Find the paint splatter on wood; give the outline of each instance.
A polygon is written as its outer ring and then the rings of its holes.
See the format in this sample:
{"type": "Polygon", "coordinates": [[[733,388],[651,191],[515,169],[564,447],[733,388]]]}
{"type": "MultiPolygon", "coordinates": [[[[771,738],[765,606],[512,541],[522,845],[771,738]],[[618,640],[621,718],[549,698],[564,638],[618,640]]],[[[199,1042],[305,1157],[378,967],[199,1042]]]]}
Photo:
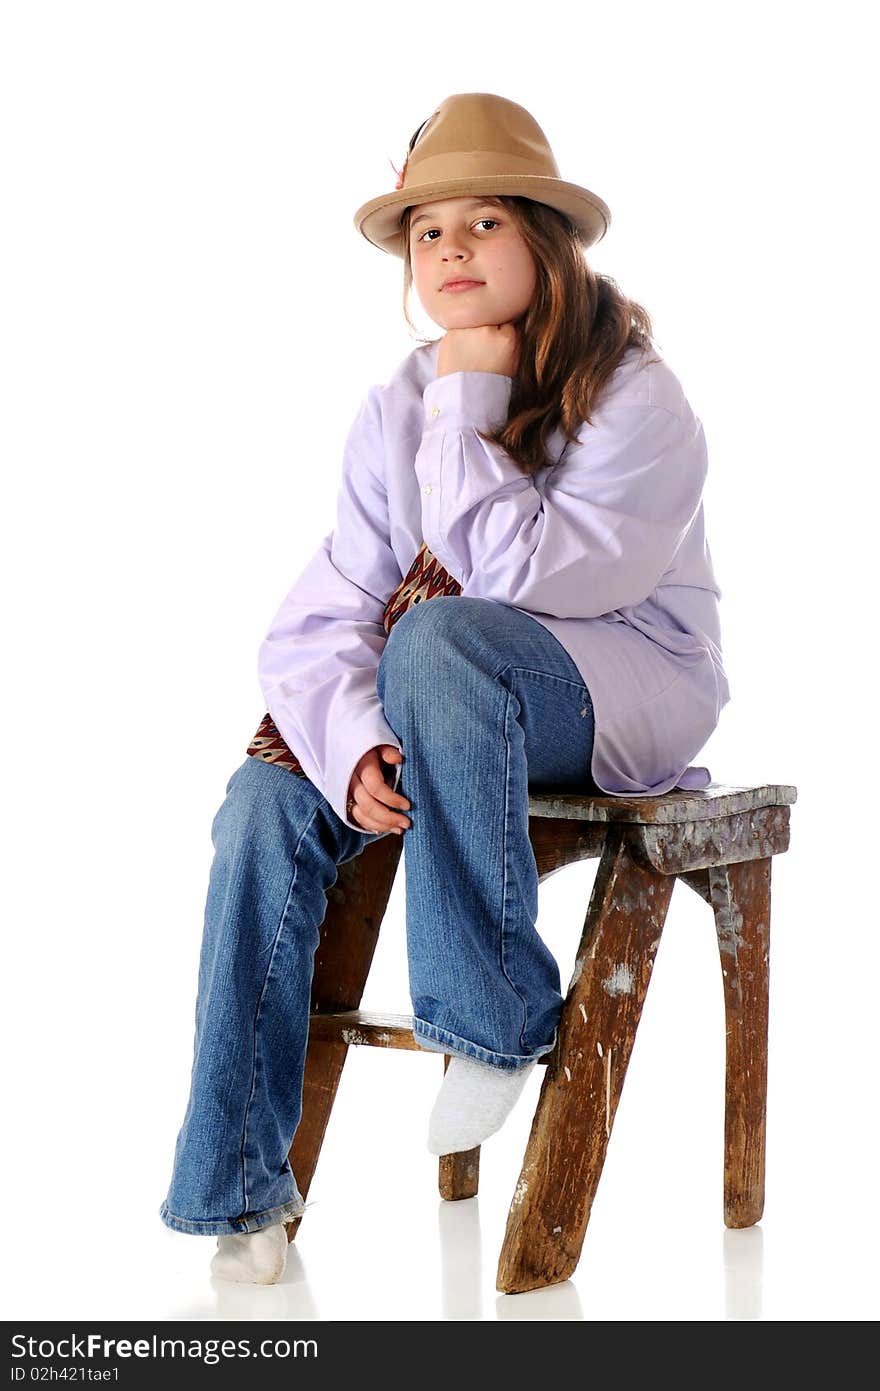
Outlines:
{"type": "Polygon", "coordinates": [[[616,964],[608,977],[602,983],[603,989],[611,995],[631,994],[634,987],[634,974],[631,967],[624,962],[616,964]]]}

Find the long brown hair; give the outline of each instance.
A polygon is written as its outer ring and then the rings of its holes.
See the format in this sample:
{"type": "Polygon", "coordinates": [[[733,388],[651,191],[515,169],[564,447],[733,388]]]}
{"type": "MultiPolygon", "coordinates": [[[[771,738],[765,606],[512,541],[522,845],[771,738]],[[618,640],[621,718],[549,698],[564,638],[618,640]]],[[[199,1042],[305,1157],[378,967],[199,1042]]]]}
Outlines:
{"type": "MultiPolygon", "coordinates": [[[[614,279],[590,268],[574,227],[561,212],[520,195],[487,199],[502,206],[512,216],[532,254],[537,270],[537,285],[531,304],[517,324],[521,338],[518,365],[513,383],[507,422],[494,433],[480,431],[481,438],[502,448],[525,475],[533,475],[552,460],[547,457],[546,444],[553,430],[560,425],[569,444],[577,442],[577,431],[590,420],[606,383],[630,345],[639,347],[644,355],[652,346],[652,322],[646,309],[623,294],[614,279]]],[[[403,310],[410,331],[425,344],[440,340],[419,337],[407,309],[413,283],[409,230],[413,208],[406,208],[401,218],[405,247],[403,310]]]]}

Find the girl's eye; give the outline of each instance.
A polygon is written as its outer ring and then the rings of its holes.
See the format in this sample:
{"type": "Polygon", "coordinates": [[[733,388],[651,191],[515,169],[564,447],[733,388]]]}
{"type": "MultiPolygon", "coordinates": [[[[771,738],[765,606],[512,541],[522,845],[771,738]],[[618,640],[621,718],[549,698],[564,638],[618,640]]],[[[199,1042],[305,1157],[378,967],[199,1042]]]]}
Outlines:
{"type": "MultiPolygon", "coordinates": [[[[478,219],[474,225],[478,225],[486,223],[490,223],[494,225],[498,225],[498,220],[490,217],[478,219]]],[[[431,233],[438,231],[438,229],[434,228],[432,229],[428,229],[417,238],[417,240],[422,241],[431,233]]]]}

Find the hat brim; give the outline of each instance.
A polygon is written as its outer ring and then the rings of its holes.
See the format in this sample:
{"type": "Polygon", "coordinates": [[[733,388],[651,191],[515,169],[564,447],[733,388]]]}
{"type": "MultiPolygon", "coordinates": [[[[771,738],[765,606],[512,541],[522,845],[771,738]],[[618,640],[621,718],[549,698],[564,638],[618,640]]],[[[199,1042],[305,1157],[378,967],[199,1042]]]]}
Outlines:
{"type": "Polygon", "coordinates": [[[488,194],[526,197],[545,204],[565,214],[575,227],[585,248],[604,238],[611,221],[610,209],[598,196],[577,185],[550,177],[511,174],[478,179],[463,177],[403,189],[372,199],[360,207],[354,217],[354,226],[371,243],[386,252],[403,258],[406,250],[400,226],[400,217],[406,207],[446,197],[488,194]]]}

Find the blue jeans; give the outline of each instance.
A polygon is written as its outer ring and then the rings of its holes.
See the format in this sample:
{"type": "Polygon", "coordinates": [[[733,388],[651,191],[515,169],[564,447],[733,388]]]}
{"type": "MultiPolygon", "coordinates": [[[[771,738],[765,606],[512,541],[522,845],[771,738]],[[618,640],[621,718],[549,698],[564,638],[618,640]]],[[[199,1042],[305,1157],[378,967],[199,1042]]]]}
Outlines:
{"type": "MultiPolygon", "coordinates": [[[[594,729],[591,697],[575,664],[556,637],[531,616],[501,603],[459,595],[436,597],[407,611],[392,627],[377,671],[377,693],[405,756],[398,790],[411,801],[411,828],[404,832],[407,950],[415,1039],[428,1049],[467,1056],[507,1070],[519,1068],[554,1047],[562,999],[558,965],[537,931],[538,875],[528,832],[528,792],[545,788],[596,789],[589,772],[594,729]]],[[[172,1230],[205,1235],[247,1232],[297,1217],[305,1208],[287,1157],[301,1114],[314,956],[336,869],[380,836],[348,828],[311,781],[248,755],[232,775],[210,829],[215,850],[207,896],[199,973],[190,1097],[176,1145],[171,1183],[159,1215],[172,1230]]]]}

